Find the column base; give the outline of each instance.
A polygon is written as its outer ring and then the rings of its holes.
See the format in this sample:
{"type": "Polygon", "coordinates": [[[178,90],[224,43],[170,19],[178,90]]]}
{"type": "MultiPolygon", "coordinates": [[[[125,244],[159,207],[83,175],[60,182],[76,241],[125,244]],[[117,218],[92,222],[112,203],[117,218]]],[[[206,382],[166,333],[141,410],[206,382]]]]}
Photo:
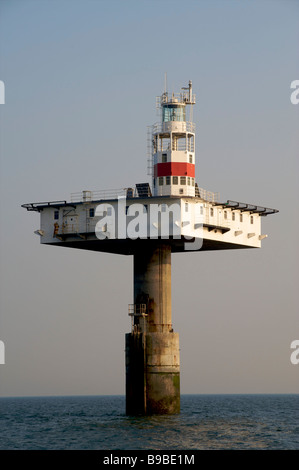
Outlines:
{"type": "Polygon", "coordinates": [[[179,337],[178,333],[171,332],[159,333],[146,333],[135,332],[126,334],[126,414],[131,415],[174,414],[180,412],[180,374],[179,351],[179,337]]]}

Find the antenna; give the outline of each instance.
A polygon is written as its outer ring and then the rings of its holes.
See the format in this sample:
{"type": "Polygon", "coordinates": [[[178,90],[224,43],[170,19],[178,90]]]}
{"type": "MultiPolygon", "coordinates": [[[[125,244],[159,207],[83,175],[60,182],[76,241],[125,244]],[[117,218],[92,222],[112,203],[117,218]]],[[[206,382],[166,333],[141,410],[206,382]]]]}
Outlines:
{"type": "Polygon", "coordinates": [[[165,72],[164,85],[164,93],[167,93],[167,72],[165,72]]]}

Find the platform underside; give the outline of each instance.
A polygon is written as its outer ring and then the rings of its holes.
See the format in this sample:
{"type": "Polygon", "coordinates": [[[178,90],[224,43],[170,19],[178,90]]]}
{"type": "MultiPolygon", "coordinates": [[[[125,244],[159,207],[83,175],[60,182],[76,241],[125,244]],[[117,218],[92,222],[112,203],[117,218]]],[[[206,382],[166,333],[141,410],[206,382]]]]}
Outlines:
{"type": "MultiPolygon", "coordinates": [[[[99,239],[91,240],[68,240],[66,241],[61,240],[57,243],[47,243],[50,245],[74,248],[92,251],[103,252],[115,254],[130,255],[144,246],[144,249],[148,249],[149,245],[157,243],[157,239],[141,239],[133,240],[129,239],[97,240],[99,239]]],[[[204,240],[195,239],[191,240],[179,239],[171,239],[165,240],[159,240],[171,244],[171,249],[172,253],[202,251],[227,250],[234,249],[255,248],[251,246],[214,240],[202,239],[204,240]]]]}

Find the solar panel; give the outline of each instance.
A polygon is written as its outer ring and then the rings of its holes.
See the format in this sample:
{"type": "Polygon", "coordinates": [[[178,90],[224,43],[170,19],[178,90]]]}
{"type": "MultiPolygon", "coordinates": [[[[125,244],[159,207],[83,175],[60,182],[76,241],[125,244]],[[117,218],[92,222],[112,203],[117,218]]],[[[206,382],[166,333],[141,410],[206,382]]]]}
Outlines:
{"type": "Polygon", "coordinates": [[[138,183],[140,184],[136,184],[137,194],[138,192],[138,197],[150,197],[152,196],[151,189],[149,183],[138,183]]]}

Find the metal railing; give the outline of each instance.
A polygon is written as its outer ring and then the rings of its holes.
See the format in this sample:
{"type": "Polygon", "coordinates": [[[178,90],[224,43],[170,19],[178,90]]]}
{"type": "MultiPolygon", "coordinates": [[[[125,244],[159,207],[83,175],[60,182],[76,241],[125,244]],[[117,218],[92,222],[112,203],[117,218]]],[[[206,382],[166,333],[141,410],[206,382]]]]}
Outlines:
{"type": "Polygon", "coordinates": [[[135,188],[122,188],[120,189],[101,190],[95,191],[83,191],[79,192],[71,193],[71,202],[89,202],[98,200],[102,200],[115,199],[120,196],[127,197],[133,197],[128,195],[128,193],[131,194],[131,192],[135,193],[135,188]]]}
{"type": "Polygon", "coordinates": [[[61,225],[61,229],[60,229],[59,233],[64,234],[78,233],[79,229],[78,221],[74,223],[64,223],[61,225]]]}
{"type": "Polygon", "coordinates": [[[128,307],[128,315],[131,316],[141,316],[146,315],[146,312],[147,308],[146,304],[129,304],[128,307]]]}
{"type": "MultiPolygon", "coordinates": [[[[73,193],[71,195],[71,203],[80,202],[84,202],[88,203],[94,201],[114,199],[121,197],[131,198],[146,197],[150,196],[150,186],[146,183],[143,185],[139,185],[138,190],[136,186],[132,187],[117,189],[106,190],[90,191],[84,191],[73,193]]],[[[219,201],[219,193],[210,191],[200,188],[195,184],[195,196],[201,198],[205,201],[214,203],[219,201]]],[[[184,196],[185,195],[194,196],[194,186],[186,186],[186,190],[182,195],[179,191],[175,191],[177,187],[173,186],[173,191],[172,195],[184,196]]]]}
{"type": "Polygon", "coordinates": [[[199,188],[197,185],[195,188],[195,196],[199,197],[206,201],[211,202],[218,202],[219,200],[219,192],[214,192],[208,191],[202,188],[199,188]]]}
{"type": "MultiPolygon", "coordinates": [[[[158,133],[169,132],[169,128],[170,128],[169,124],[173,124],[176,122],[174,121],[166,121],[168,122],[156,123],[152,126],[152,133],[154,134],[158,133]]],[[[179,125],[181,133],[182,132],[188,132],[195,133],[195,123],[188,121],[178,121],[177,124],[179,125]]]]}
{"type": "Polygon", "coordinates": [[[146,331],[146,317],[148,316],[147,312],[146,314],[147,308],[146,304],[129,304],[128,307],[128,315],[131,316],[131,329],[132,333],[141,333],[141,332],[145,333],[146,331]],[[139,317],[142,321],[137,324],[135,324],[135,320],[134,322],[135,317],[139,317]]]}
{"type": "MultiPolygon", "coordinates": [[[[180,104],[188,103],[189,105],[189,100],[190,96],[188,91],[183,91],[185,92],[175,93],[170,93],[164,92],[161,96],[157,96],[156,99],[156,107],[157,109],[168,103],[176,103],[180,104]]],[[[196,95],[192,93],[192,104],[195,104],[196,100],[196,95]]]]}

